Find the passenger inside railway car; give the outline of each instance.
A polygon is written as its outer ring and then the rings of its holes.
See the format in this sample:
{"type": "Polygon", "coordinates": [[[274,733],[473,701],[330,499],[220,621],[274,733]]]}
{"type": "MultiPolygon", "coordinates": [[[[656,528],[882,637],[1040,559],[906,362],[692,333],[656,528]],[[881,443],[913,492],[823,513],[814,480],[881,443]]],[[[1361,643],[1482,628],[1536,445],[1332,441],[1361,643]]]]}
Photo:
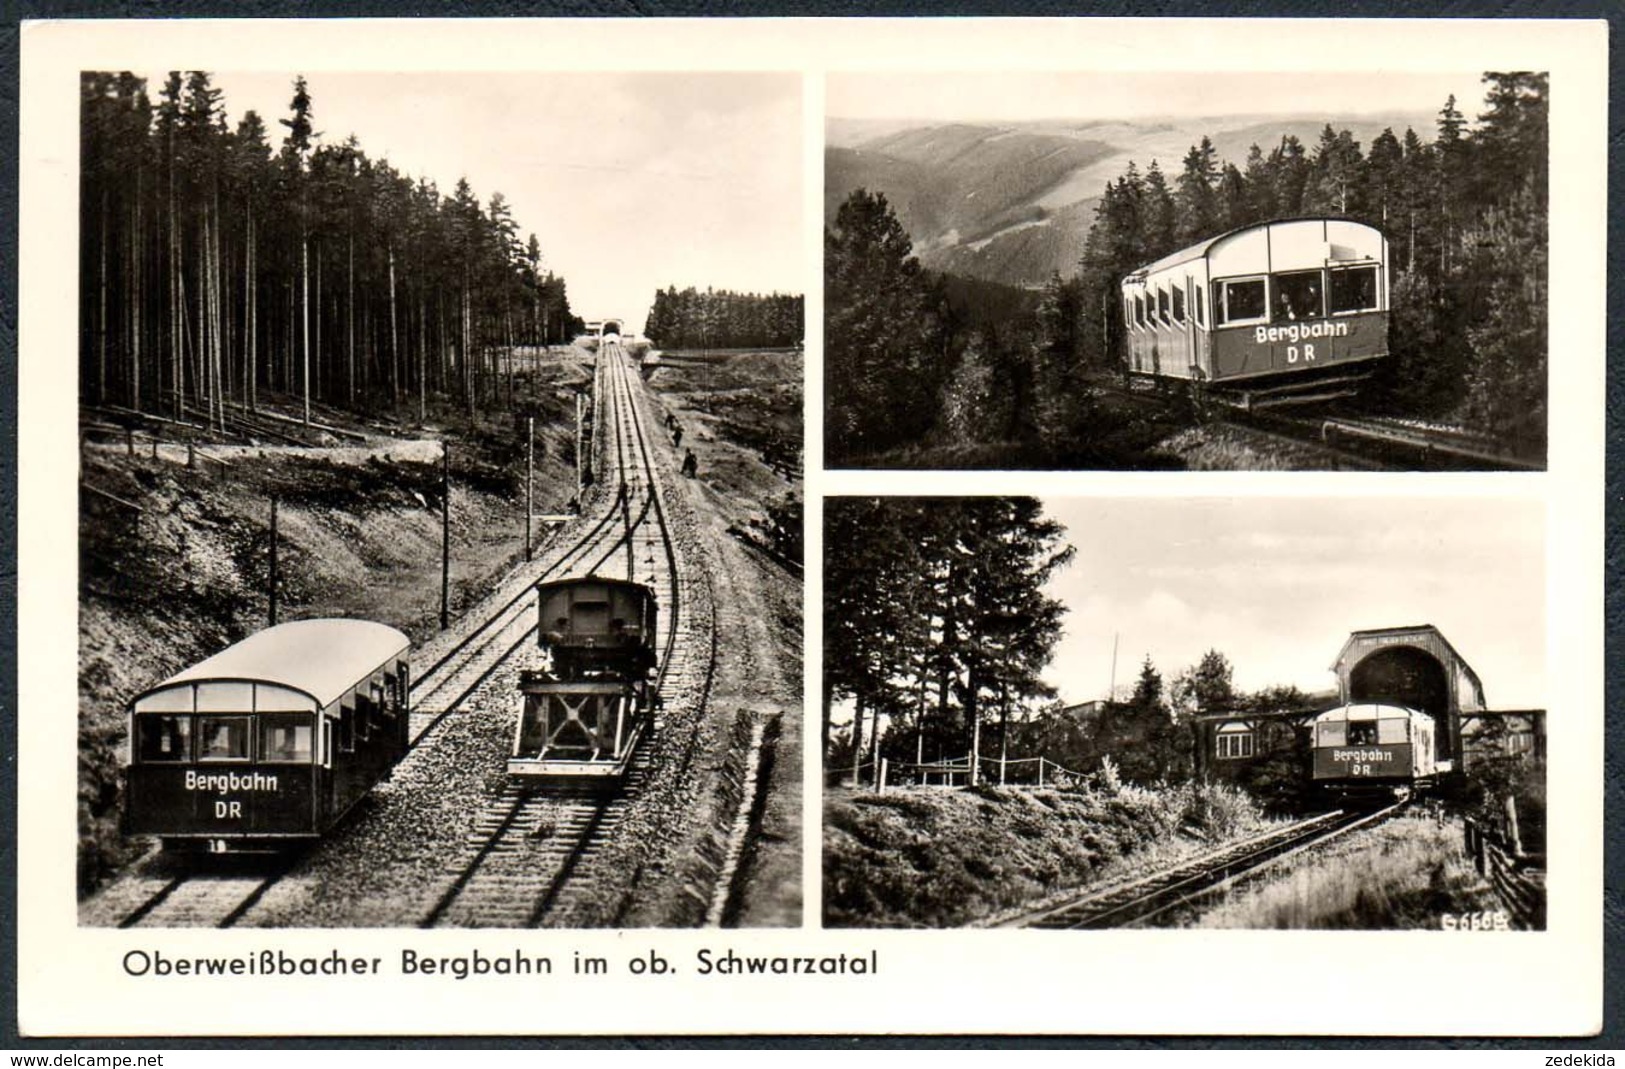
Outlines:
{"type": "Polygon", "coordinates": [[[1376,745],[1378,741],[1378,730],[1377,721],[1350,721],[1346,724],[1345,746],[1359,746],[1376,745]]]}
{"type": "Polygon", "coordinates": [[[1276,318],[1291,320],[1318,318],[1324,315],[1321,299],[1319,271],[1284,273],[1272,276],[1276,295],[1276,318]]]}

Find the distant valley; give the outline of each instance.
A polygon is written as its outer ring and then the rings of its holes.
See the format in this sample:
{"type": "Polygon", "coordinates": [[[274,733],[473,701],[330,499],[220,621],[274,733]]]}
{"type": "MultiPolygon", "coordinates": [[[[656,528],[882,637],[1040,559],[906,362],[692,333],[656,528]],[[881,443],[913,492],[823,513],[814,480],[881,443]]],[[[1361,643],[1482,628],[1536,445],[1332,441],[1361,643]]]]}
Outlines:
{"type": "Polygon", "coordinates": [[[831,223],[841,202],[857,187],[885,193],[911,237],[921,262],[932,269],[1026,287],[1041,286],[1051,273],[1072,274],[1081,255],[1102,189],[1135,161],[1143,172],[1155,158],[1173,187],[1186,152],[1204,136],[1211,138],[1220,161],[1243,167],[1249,147],[1256,142],[1266,153],[1286,135],[1295,135],[1311,153],[1325,124],[1351,131],[1363,150],[1388,126],[1401,138],[1407,125],[1428,141],[1435,135],[1433,111],[1385,115],[1247,116],[1079,122],[959,123],[830,118],[826,122],[825,219],[831,223]]]}

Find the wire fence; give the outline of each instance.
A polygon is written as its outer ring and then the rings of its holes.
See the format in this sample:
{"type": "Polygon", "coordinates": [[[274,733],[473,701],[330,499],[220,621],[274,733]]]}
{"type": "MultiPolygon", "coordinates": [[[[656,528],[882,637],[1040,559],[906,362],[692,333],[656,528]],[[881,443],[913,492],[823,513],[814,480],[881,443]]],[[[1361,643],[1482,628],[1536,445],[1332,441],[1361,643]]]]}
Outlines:
{"type": "Polygon", "coordinates": [[[1093,775],[1075,771],[1043,756],[1020,758],[982,757],[973,764],[971,757],[967,756],[924,762],[899,762],[883,758],[826,770],[826,785],[881,791],[902,788],[938,788],[961,789],[979,784],[1026,788],[1076,788],[1086,786],[1093,775]]]}

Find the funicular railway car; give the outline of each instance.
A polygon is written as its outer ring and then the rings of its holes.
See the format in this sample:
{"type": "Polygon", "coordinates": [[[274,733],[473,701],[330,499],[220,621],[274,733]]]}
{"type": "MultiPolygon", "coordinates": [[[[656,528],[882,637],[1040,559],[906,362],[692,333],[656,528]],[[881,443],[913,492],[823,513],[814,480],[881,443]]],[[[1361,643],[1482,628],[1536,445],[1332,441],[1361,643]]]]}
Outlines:
{"type": "Polygon", "coordinates": [[[1249,407],[1331,400],[1352,395],[1375,361],[1387,355],[1389,301],[1388,244],[1380,230],[1348,219],[1307,218],[1266,222],[1221,234],[1164,257],[1127,275],[1121,287],[1128,373],[1199,388],[1213,397],[1249,407]]]}
{"type": "Polygon", "coordinates": [[[538,584],[538,641],[550,662],[544,669],[521,672],[522,706],[508,768],[511,777],[526,780],[592,780],[614,784],[623,776],[637,745],[653,721],[654,687],[649,678],[656,666],[657,598],[651,587],[635,582],[592,576],[538,584]]]}
{"type": "Polygon", "coordinates": [[[387,625],[352,619],[316,619],[285,623],[257,633],[142,692],[129,704],[130,752],[127,764],[125,826],[127,833],[158,836],[167,848],[193,848],[215,853],[269,850],[319,838],[398,762],[409,746],[409,638],[387,625]]]}
{"type": "Polygon", "coordinates": [[[1324,794],[1339,799],[1394,799],[1433,786],[1441,770],[1436,757],[1435,723],[1428,714],[1399,705],[1378,703],[1358,703],[1339,706],[1316,715],[1312,722],[1311,784],[1324,794]]]}

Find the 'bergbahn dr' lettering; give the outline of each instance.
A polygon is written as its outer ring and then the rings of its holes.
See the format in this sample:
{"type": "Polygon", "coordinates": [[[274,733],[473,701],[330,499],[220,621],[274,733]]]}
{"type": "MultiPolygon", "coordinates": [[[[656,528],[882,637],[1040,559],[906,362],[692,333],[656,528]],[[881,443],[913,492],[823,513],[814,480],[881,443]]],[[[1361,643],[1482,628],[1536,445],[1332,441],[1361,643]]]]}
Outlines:
{"type": "Polygon", "coordinates": [[[1348,336],[1349,326],[1347,322],[1331,323],[1322,321],[1274,327],[1259,326],[1255,330],[1255,342],[1261,344],[1284,341],[1295,344],[1301,340],[1310,338],[1337,337],[1348,336]]]}
{"type": "Polygon", "coordinates": [[[1332,749],[1332,760],[1337,763],[1347,763],[1356,762],[1369,763],[1391,762],[1395,760],[1395,755],[1392,751],[1356,749],[1332,749]]]}
{"type": "Polygon", "coordinates": [[[189,769],[185,774],[185,789],[190,791],[226,793],[238,791],[275,793],[279,790],[278,777],[257,772],[241,774],[235,773],[202,774],[189,769]]]}

